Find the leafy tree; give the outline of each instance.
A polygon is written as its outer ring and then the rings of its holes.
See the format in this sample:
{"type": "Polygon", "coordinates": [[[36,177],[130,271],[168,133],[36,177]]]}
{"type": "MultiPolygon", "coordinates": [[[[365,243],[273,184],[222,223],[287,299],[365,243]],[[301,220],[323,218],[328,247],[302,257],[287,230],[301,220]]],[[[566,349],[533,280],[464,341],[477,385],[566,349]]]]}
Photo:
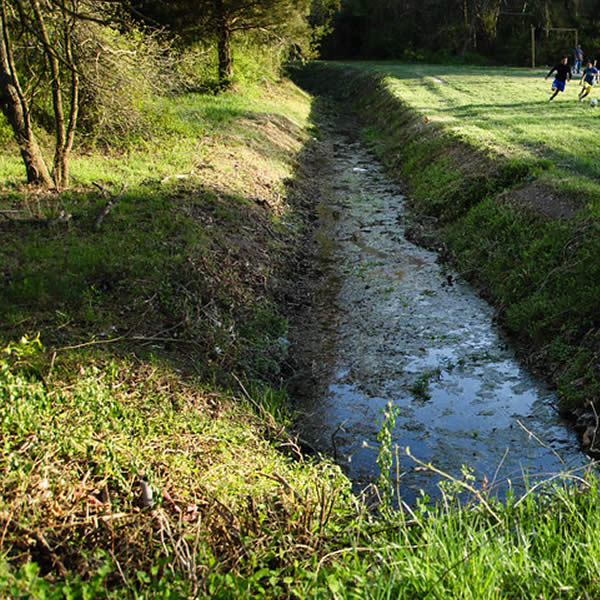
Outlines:
{"type": "Polygon", "coordinates": [[[341,8],[341,0],[312,0],[308,20],[312,30],[312,50],[311,54],[316,53],[323,38],[333,32],[333,20],[335,16],[341,8]]]}
{"type": "Polygon", "coordinates": [[[463,54],[472,50],[498,60],[510,60],[515,54],[515,46],[520,45],[525,50],[519,55],[527,57],[531,26],[541,33],[551,28],[578,28],[583,43],[591,48],[599,44],[600,18],[595,0],[342,0],[341,9],[334,22],[334,31],[323,42],[326,58],[363,57],[379,57],[383,58],[416,57],[428,51],[443,54],[463,54]]]}
{"type": "Polygon", "coordinates": [[[290,47],[310,45],[311,40],[316,43],[328,29],[333,14],[339,6],[339,0],[176,0],[167,4],[156,0],[131,0],[130,7],[149,24],[159,24],[167,27],[180,43],[186,44],[201,40],[215,44],[218,57],[218,77],[220,86],[224,88],[230,84],[234,70],[233,41],[236,36],[246,34],[261,34],[267,45],[273,44],[290,47]]]}

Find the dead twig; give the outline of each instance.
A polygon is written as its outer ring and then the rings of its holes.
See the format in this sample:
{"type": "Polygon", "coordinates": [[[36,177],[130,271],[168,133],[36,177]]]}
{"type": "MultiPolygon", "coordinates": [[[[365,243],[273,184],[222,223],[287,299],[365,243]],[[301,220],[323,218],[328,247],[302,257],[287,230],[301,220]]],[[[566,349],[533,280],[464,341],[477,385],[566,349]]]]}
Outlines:
{"type": "Polygon", "coordinates": [[[417,464],[423,468],[439,475],[455,483],[473,494],[487,511],[496,521],[499,525],[503,523],[502,519],[498,516],[482,493],[471,485],[464,481],[458,479],[436,467],[433,464],[424,462],[415,457],[411,452],[409,446],[404,449],[406,455],[417,464]]]}
{"type": "Polygon", "coordinates": [[[259,414],[263,416],[268,422],[268,423],[273,430],[278,431],[280,430],[275,419],[271,413],[270,413],[262,406],[253,399],[237,376],[232,372],[231,375],[235,380],[241,388],[242,392],[248,401],[258,410],[259,414]]]}
{"type": "Polygon", "coordinates": [[[108,214],[113,206],[117,203],[122,196],[126,188],[126,184],[124,182],[119,193],[115,196],[109,198],[109,192],[99,184],[93,181],[93,185],[97,187],[108,200],[99,216],[95,219],[94,227],[95,231],[100,231],[102,225],[105,218],[108,214]]]}
{"type": "Polygon", "coordinates": [[[102,340],[93,340],[79,344],[57,348],[56,348],[54,352],[77,349],[93,345],[113,343],[120,341],[132,341],[151,342],[174,343],[187,344],[199,346],[199,344],[192,340],[154,336],[130,336],[124,335],[113,338],[109,338],[102,340]]]}
{"type": "Polygon", "coordinates": [[[566,464],[562,457],[554,449],[550,447],[541,440],[532,432],[528,429],[525,426],[518,418],[516,421],[519,426],[532,438],[536,441],[543,447],[551,451],[557,458],[563,466],[563,467],[567,468],[566,464]]]}
{"type": "Polygon", "coordinates": [[[303,501],[303,498],[299,492],[280,475],[276,473],[270,474],[262,472],[257,473],[262,476],[277,482],[281,484],[293,494],[296,500],[303,501]]]}

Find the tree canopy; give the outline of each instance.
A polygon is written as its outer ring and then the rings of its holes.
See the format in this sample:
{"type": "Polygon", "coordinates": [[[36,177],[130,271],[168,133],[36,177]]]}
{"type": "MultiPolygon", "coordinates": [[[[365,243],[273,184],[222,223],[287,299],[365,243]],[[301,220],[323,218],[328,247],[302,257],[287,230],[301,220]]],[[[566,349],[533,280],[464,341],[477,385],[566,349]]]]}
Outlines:
{"type": "Polygon", "coordinates": [[[556,53],[570,51],[574,45],[574,32],[565,30],[577,30],[578,39],[583,41],[589,55],[600,51],[600,14],[597,9],[597,3],[591,0],[343,0],[341,10],[335,19],[333,33],[323,41],[324,58],[415,58],[463,56],[474,53],[497,62],[519,65],[530,64],[530,44],[532,29],[539,48],[540,60],[548,62],[556,59],[556,53]]]}

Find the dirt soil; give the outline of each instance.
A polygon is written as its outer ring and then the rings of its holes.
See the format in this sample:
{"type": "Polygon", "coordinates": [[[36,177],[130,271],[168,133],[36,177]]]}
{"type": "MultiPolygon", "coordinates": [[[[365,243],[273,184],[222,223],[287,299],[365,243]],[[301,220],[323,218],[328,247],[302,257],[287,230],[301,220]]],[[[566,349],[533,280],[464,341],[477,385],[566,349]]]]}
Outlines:
{"type": "Polygon", "coordinates": [[[536,214],[540,214],[550,220],[565,219],[571,217],[575,211],[575,207],[573,202],[570,198],[563,194],[559,194],[554,190],[548,186],[541,183],[535,182],[500,195],[498,199],[514,205],[520,207],[534,211],[536,214]]]}

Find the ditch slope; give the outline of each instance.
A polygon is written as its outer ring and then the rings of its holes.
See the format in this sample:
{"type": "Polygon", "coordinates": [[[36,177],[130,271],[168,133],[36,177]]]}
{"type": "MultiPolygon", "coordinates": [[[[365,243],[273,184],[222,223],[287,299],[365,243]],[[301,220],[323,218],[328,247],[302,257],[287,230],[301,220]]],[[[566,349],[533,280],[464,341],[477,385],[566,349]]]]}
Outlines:
{"type": "Polygon", "coordinates": [[[314,63],[292,73],[296,82],[313,93],[332,96],[358,113],[367,126],[366,132],[373,148],[384,163],[390,176],[405,183],[415,217],[408,229],[408,235],[423,245],[441,249],[445,258],[495,306],[497,319],[516,347],[523,363],[539,373],[557,389],[561,414],[573,420],[581,443],[588,454],[597,456],[598,375],[600,362],[600,324],[596,309],[600,286],[600,270],[596,258],[600,253],[600,227],[585,198],[575,198],[550,185],[539,176],[540,165],[483,153],[466,139],[459,139],[402,101],[401,92],[392,91],[384,76],[334,64],[314,63]]]}
{"type": "Polygon", "coordinates": [[[504,496],[508,490],[523,493],[528,484],[585,466],[589,462],[578,450],[574,433],[555,411],[556,396],[517,362],[514,352],[494,323],[494,310],[452,269],[438,262],[439,255],[406,239],[411,215],[400,187],[388,178],[376,157],[361,143],[354,115],[333,108],[319,129],[322,160],[316,175],[322,189],[316,208],[318,225],[312,238],[313,260],[318,276],[311,279],[311,302],[299,324],[292,328],[292,351],[304,364],[303,374],[291,388],[301,434],[315,447],[335,457],[359,491],[378,481],[385,470],[381,460],[386,417],[389,423],[390,443],[399,450],[396,459],[399,499],[414,506],[422,493],[437,499],[440,494],[440,472],[419,468],[417,461],[429,463],[455,479],[472,477],[493,495],[504,496]]]}

